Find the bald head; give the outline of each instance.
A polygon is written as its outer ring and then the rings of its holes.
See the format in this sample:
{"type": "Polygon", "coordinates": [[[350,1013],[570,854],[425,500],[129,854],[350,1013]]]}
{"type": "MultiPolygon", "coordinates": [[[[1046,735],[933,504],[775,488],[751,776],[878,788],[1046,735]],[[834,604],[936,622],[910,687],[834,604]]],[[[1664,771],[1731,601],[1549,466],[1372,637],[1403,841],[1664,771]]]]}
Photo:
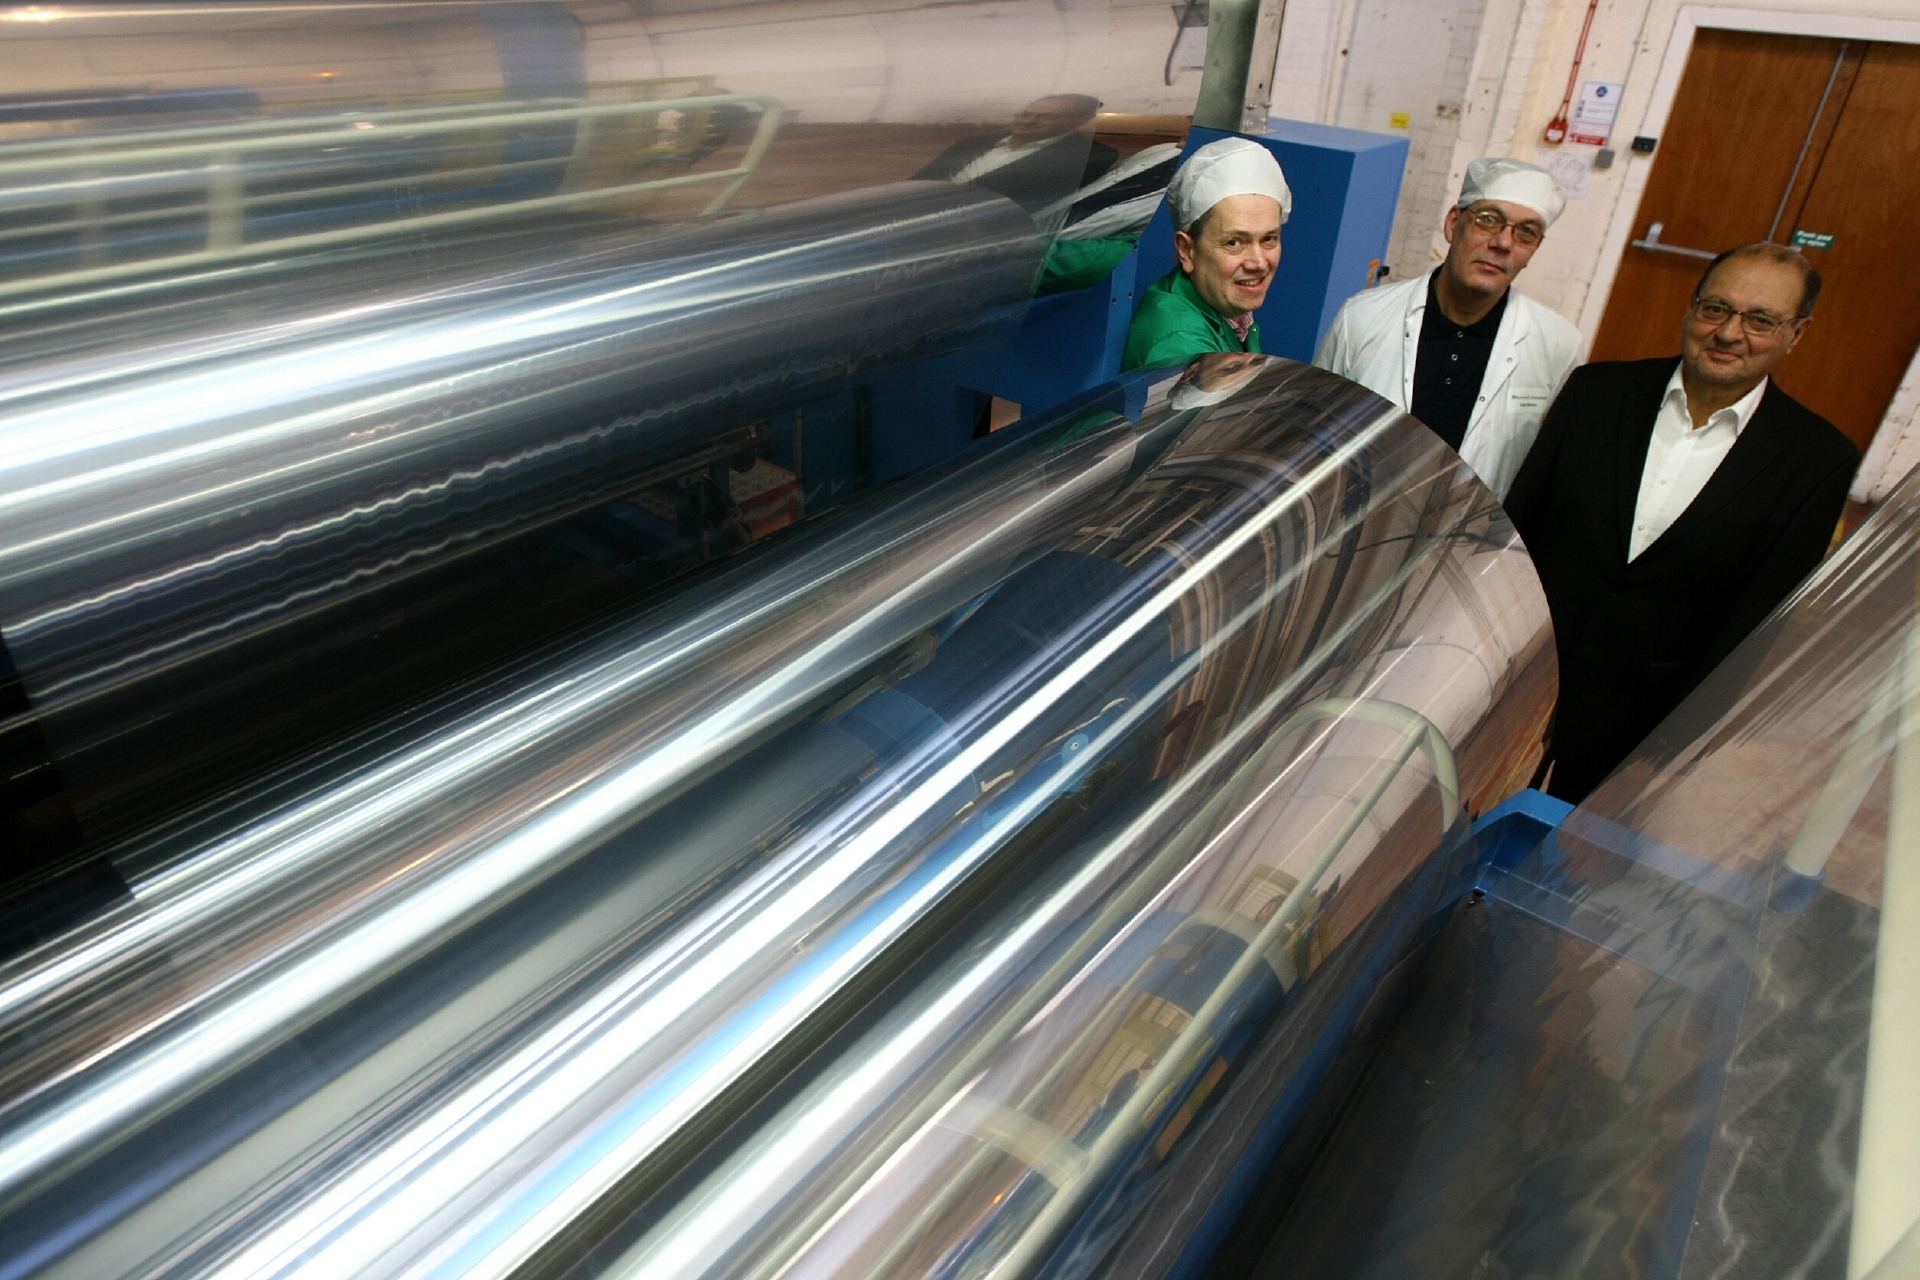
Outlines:
{"type": "Polygon", "coordinates": [[[1800,300],[1795,311],[1796,318],[1803,319],[1811,315],[1822,288],[1822,276],[1818,269],[1798,250],[1771,242],[1754,242],[1734,247],[1719,254],[1709,263],[1695,289],[1695,299],[1709,295],[1716,273],[1729,263],[1739,262],[1761,264],[1790,273],[1798,280],[1800,300]]]}

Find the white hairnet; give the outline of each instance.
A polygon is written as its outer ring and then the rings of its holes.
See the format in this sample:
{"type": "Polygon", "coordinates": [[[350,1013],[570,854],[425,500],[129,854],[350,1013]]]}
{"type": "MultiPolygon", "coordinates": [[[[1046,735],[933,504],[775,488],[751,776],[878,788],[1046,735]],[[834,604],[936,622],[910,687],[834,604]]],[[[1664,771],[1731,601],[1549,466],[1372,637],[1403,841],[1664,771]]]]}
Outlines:
{"type": "Polygon", "coordinates": [[[1481,200],[1493,200],[1517,204],[1538,212],[1550,227],[1565,207],[1566,197],[1553,175],[1542,167],[1517,159],[1493,157],[1475,159],[1468,164],[1464,183],[1457,204],[1462,209],[1481,200]]]}
{"type": "Polygon", "coordinates": [[[1291,193],[1278,162],[1266,147],[1245,138],[1224,138],[1195,150],[1177,170],[1168,188],[1167,196],[1176,229],[1187,230],[1222,200],[1239,195],[1266,195],[1278,201],[1283,224],[1291,214],[1291,193]]]}

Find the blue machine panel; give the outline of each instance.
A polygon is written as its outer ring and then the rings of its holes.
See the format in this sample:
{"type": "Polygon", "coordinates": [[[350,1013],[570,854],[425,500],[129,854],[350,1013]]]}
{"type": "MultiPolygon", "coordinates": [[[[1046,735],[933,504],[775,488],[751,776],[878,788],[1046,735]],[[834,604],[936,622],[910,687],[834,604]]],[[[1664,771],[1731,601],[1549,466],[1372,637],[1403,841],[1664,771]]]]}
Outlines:
{"type": "Polygon", "coordinates": [[[1022,328],[995,379],[992,391],[1029,411],[1042,409],[1118,376],[1137,297],[1137,265],[1140,254],[1138,249],[1124,257],[1105,282],[1096,286],[1037,298],[1031,305],[1022,328]]]}

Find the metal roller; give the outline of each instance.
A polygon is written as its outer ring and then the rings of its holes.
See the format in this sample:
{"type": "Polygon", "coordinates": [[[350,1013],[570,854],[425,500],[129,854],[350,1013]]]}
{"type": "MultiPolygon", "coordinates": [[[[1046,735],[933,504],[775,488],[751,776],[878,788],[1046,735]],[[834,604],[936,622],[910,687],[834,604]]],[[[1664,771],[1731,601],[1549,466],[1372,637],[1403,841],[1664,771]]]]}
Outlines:
{"type": "Polygon", "coordinates": [[[1226,1176],[1202,1151],[1252,1157],[1250,1114],[1311,1069],[1286,1046],[1339,1028],[1332,993],[1366,984],[1363,959],[1405,949],[1406,922],[1439,898],[1464,813],[1504,793],[1527,767],[1554,690],[1545,606],[1520,547],[1485,491],[1427,431],[1351,384],[1290,362],[1239,357],[1205,363],[1132,424],[1106,410],[1030,427],[875,505],[825,523],[405,745],[313,784],[266,817],[184,846],[127,906],[0,972],[0,1274],[11,1276],[506,1276],[618,1265],[629,1274],[747,1274],[778,1266],[922,1274],[936,1253],[1023,1271],[1067,1247],[1094,1258],[1163,1203],[1170,1176],[1226,1176]],[[1131,1092],[1086,1084],[1107,1049],[1154,1037],[1131,1092]],[[849,1050],[859,1012],[882,1021],[849,1050]]]}
{"type": "Polygon", "coordinates": [[[1101,525],[1071,546],[1161,570],[1163,615],[1172,642],[1147,696],[1085,730],[1094,758],[1115,759],[1127,720],[1143,711],[1160,736],[1154,766],[1116,813],[1058,843],[1024,890],[956,934],[946,963],[898,989],[877,1027],[844,1044],[784,1108],[762,1120],[714,1173],[638,1209],[594,1271],[623,1280],[743,1277],[1162,1276],[1195,1274],[1278,1151],[1311,1151],[1355,1067],[1341,1058],[1364,1015],[1393,998],[1391,977],[1441,908],[1463,893],[1474,857],[1463,818],[1526,784],[1556,687],[1545,603],[1524,550],[1487,492],[1402,417],[1338,426],[1308,409],[1319,387],[1303,376],[1286,417],[1303,429],[1269,437],[1260,418],[1281,398],[1268,375],[1185,431],[1101,525]],[[1202,494],[1226,494],[1241,518],[1209,540],[1202,494]]]}
{"type": "Polygon", "coordinates": [[[196,787],[196,772],[221,782],[318,740],[365,710],[403,704],[487,647],[491,628],[523,640],[551,623],[530,605],[517,617],[473,558],[509,538],[660,478],[752,451],[746,427],[754,415],[832,387],[849,373],[952,349],[995,307],[1025,298],[1041,254],[1035,227],[1010,201],[946,184],[912,183],[799,202],[663,232],[604,234],[529,246],[534,237],[477,238],[379,284],[394,266],[390,249],[354,270],[328,261],[256,286],[264,314],[240,321],[233,287],[213,281],[209,297],[159,302],[93,330],[71,317],[22,345],[66,354],[0,367],[0,634],[28,706],[86,835],[120,829],[196,787]]]}

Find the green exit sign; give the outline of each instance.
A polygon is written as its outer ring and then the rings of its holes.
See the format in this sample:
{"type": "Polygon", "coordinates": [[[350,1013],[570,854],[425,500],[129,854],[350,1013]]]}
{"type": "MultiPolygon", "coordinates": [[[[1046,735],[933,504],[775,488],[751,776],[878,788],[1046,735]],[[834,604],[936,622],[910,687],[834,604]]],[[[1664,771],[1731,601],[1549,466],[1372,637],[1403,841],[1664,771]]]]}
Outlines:
{"type": "Polygon", "coordinates": [[[1796,230],[1793,234],[1792,241],[1793,247],[1827,249],[1832,247],[1834,238],[1832,234],[1820,233],[1802,230],[1796,230]]]}

